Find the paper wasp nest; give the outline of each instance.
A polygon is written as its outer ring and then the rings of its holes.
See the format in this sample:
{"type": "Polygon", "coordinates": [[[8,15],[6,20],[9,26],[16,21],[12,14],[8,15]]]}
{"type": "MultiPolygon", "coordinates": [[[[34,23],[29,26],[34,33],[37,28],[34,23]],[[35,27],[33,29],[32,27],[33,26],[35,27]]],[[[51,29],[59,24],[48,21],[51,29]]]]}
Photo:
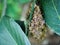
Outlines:
{"type": "MultiPolygon", "coordinates": [[[[35,4],[34,6],[34,12],[33,12],[33,15],[32,15],[33,17],[32,17],[32,20],[30,21],[30,23],[29,23],[29,34],[32,35],[35,39],[37,39],[37,40],[43,40],[46,37],[46,32],[47,32],[46,28],[45,28],[45,22],[42,16],[39,6],[35,4]]],[[[30,13],[30,9],[28,13],[30,13]]],[[[31,8],[30,8],[31,9],[31,8]]]]}

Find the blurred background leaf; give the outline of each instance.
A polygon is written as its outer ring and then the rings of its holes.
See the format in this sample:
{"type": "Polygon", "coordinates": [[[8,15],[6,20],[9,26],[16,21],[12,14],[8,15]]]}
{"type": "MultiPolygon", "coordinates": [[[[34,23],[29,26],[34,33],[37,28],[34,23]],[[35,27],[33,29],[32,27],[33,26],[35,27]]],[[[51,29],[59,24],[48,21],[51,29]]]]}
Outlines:
{"type": "MultiPolygon", "coordinates": [[[[6,15],[16,20],[19,20],[20,19],[23,8],[23,5],[31,1],[32,0],[7,0],[7,5],[6,3],[7,7],[7,8],[5,12],[6,12],[5,16],[6,15]]],[[[4,0],[2,1],[6,2],[4,0]]]]}
{"type": "Polygon", "coordinates": [[[7,6],[6,15],[16,20],[19,20],[21,16],[22,10],[22,9],[19,4],[8,4],[7,6]]]}
{"type": "Polygon", "coordinates": [[[60,0],[40,0],[42,8],[42,9],[44,12],[44,16],[47,26],[54,32],[59,35],[60,35],[60,0]]]}
{"type": "Polygon", "coordinates": [[[22,4],[30,2],[32,0],[19,0],[20,4],[22,4]]]}
{"type": "Polygon", "coordinates": [[[24,4],[30,2],[32,0],[8,0],[8,4],[15,3],[13,2],[18,2],[20,4],[24,4]]]}
{"type": "Polygon", "coordinates": [[[0,0],[0,19],[5,15],[6,7],[6,0],[0,0]]]}
{"type": "Polygon", "coordinates": [[[13,1],[15,0],[7,0],[7,6],[6,15],[16,20],[19,20],[21,16],[22,10],[22,8],[18,0],[13,1]]]}

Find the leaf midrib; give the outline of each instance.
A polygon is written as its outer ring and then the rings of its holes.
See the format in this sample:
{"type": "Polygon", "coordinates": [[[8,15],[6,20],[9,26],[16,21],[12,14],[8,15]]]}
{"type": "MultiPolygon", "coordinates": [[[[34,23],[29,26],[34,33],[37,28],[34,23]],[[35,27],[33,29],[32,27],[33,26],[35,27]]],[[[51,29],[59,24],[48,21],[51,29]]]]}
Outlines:
{"type": "Polygon", "coordinates": [[[54,3],[54,0],[52,0],[52,3],[55,10],[57,14],[59,21],[60,19],[60,17],[56,7],[54,3]]]}

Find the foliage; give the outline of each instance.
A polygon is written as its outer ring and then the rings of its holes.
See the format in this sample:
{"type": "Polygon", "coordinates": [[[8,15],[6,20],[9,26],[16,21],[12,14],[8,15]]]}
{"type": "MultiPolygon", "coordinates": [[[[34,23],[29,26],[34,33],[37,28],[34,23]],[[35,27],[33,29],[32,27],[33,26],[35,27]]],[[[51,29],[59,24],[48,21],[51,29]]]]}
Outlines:
{"type": "Polygon", "coordinates": [[[5,14],[6,8],[6,0],[0,0],[0,21],[1,19],[5,14]]]}
{"type": "Polygon", "coordinates": [[[59,35],[60,35],[60,0],[40,0],[42,7],[42,8],[44,12],[44,16],[47,26],[53,31],[59,35]]]}
{"type": "Polygon", "coordinates": [[[5,17],[1,20],[0,25],[0,45],[30,45],[30,43],[27,38],[25,34],[24,34],[22,30],[19,26],[13,19],[6,17],[5,17]]]}
{"type": "MultiPolygon", "coordinates": [[[[27,37],[22,30],[21,27],[14,20],[19,20],[21,16],[22,10],[24,8],[22,6],[23,4],[30,2],[31,0],[0,0],[0,45],[31,45],[27,37]]],[[[46,24],[50,29],[59,35],[60,35],[60,0],[40,0],[40,2],[43,10],[43,13],[44,13],[44,18],[46,22],[46,24]]],[[[28,22],[29,23],[29,21],[31,21],[32,18],[33,17],[32,15],[33,15],[33,12],[34,12],[34,5],[36,2],[35,2],[36,0],[33,0],[32,7],[31,7],[31,12],[30,11],[29,18],[28,18],[29,19],[24,21],[25,27],[26,27],[26,33],[27,33],[28,22]],[[30,20],[28,21],[28,20],[30,20]]]]}
{"type": "Polygon", "coordinates": [[[21,0],[19,1],[21,5],[22,4],[30,2],[32,0],[21,0]]]}
{"type": "Polygon", "coordinates": [[[1,0],[0,3],[0,17],[4,15],[6,15],[16,20],[19,20],[21,16],[23,6],[22,8],[22,5],[31,1],[32,0],[1,0]],[[3,12],[2,13],[2,11],[3,11],[3,12]]]}
{"type": "Polygon", "coordinates": [[[14,20],[19,20],[21,15],[22,9],[22,7],[20,6],[26,3],[31,1],[27,0],[25,1],[26,0],[21,1],[23,0],[0,0],[0,45],[31,45],[27,37],[24,33],[21,28],[14,20]],[[19,4],[21,3],[21,5],[19,4]]]}

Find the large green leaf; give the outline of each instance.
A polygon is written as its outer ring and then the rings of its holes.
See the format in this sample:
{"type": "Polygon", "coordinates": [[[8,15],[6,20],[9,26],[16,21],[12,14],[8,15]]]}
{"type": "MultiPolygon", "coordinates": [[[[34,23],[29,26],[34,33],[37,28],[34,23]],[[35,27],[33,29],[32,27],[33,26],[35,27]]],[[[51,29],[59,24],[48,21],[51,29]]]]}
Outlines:
{"type": "Polygon", "coordinates": [[[44,16],[46,23],[50,29],[59,35],[60,35],[60,0],[40,0],[42,5],[42,8],[44,12],[44,16]]]}
{"type": "Polygon", "coordinates": [[[0,45],[30,45],[30,43],[26,36],[22,30],[19,26],[14,20],[7,17],[4,17],[0,23],[0,45]]]}

